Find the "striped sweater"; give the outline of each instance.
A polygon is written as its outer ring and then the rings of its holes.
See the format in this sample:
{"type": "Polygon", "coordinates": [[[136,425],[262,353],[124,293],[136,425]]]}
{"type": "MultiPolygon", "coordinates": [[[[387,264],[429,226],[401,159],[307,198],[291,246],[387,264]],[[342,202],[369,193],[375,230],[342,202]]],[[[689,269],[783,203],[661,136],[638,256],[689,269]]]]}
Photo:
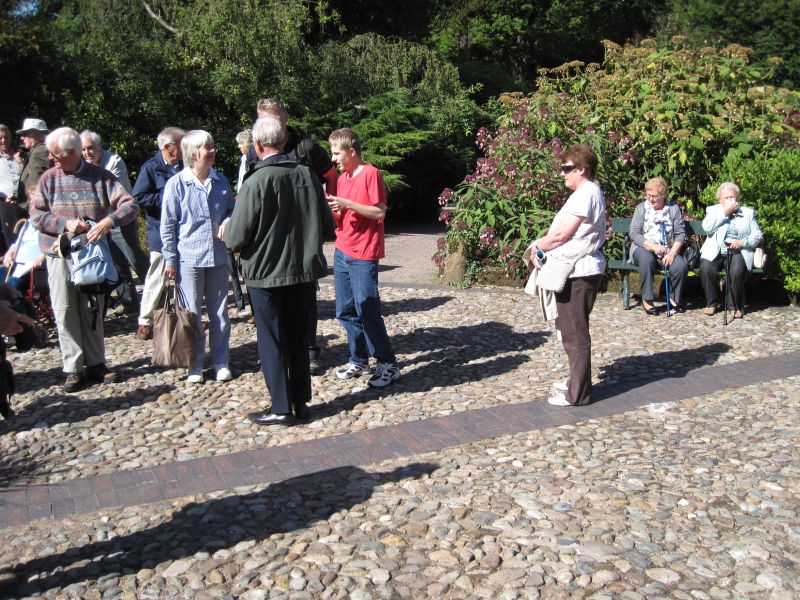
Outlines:
{"type": "Polygon", "coordinates": [[[101,167],[81,160],[79,167],[74,173],[66,173],[57,167],[51,168],[44,172],[39,180],[30,204],[30,214],[33,225],[39,232],[39,244],[42,251],[49,254],[50,250],[58,235],[64,232],[66,220],[86,217],[97,222],[108,216],[112,218],[116,227],[130,223],[137,217],[139,208],[131,194],[125,190],[112,173],[101,167]]]}

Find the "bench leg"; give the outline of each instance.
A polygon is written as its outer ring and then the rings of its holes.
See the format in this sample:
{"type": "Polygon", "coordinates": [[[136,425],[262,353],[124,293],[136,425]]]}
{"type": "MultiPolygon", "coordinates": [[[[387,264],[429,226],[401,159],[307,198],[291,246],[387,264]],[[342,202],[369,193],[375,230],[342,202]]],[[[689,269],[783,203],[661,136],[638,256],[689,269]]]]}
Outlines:
{"type": "Polygon", "coordinates": [[[630,309],[630,295],[629,276],[627,272],[623,276],[622,290],[621,291],[623,298],[623,307],[626,311],[630,309]]]}

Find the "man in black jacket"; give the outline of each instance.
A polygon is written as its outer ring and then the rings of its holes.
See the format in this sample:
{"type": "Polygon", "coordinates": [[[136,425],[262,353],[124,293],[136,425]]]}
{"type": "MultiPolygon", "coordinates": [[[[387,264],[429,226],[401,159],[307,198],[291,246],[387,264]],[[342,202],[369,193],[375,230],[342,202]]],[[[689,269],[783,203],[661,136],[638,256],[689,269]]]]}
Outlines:
{"type": "Polygon", "coordinates": [[[291,160],[282,150],[286,135],[285,127],[279,119],[264,116],[253,127],[254,144],[259,159],[244,181],[231,218],[224,232],[225,243],[232,250],[241,252],[243,273],[249,292],[257,329],[258,350],[262,370],[272,401],[271,410],[248,415],[252,422],[265,425],[289,425],[308,418],[307,403],[311,397],[310,363],[306,346],[308,319],[315,298],[316,282],[327,274],[327,265],[322,249],[323,241],[333,236],[335,224],[320,183],[308,168],[291,160]]]}
{"type": "MultiPolygon", "coordinates": [[[[326,193],[332,195],[337,194],[337,185],[338,173],[328,153],[316,142],[310,138],[303,136],[287,124],[288,118],[288,112],[280,101],[270,98],[265,98],[258,101],[257,112],[259,117],[272,117],[280,120],[287,133],[287,138],[284,148],[285,154],[292,160],[307,167],[319,177],[320,181],[324,184],[326,193]]],[[[321,373],[319,362],[320,347],[316,340],[318,314],[315,294],[312,309],[309,314],[308,335],[308,347],[311,364],[311,372],[316,375],[321,373]]],[[[258,160],[252,145],[248,156],[249,168],[258,160]]]]}
{"type": "Polygon", "coordinates": [[[133,196],[146,216],[147,236],[150,255],[150,265],[144,283],[136,337],[145,340],[152,338],[152,310],[156,308],[163,291],[165,282],[160,229],[161,210],[163,191],[168,180],[183,169],[181,144],[185,131],[176,127],[167,127],[158,134],[157,141],[159,149],[157,153],[142,165],[133,188],[133,196]]]}

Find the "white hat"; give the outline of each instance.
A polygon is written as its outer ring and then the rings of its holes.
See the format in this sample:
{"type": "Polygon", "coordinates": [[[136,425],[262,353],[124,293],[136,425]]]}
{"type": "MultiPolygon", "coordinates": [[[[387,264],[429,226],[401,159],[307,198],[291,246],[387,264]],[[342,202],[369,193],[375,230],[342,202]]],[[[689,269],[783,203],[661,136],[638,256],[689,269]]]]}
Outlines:
{"type": "Polygon", "coordinates": [[[16,132],[18,135],[26,133],[34,130],[39,131],[46,133],[50,131],[49,130],[44,120],[39,119],[35,118],[26,118],[23,123],[22,128],[16,132]]]}

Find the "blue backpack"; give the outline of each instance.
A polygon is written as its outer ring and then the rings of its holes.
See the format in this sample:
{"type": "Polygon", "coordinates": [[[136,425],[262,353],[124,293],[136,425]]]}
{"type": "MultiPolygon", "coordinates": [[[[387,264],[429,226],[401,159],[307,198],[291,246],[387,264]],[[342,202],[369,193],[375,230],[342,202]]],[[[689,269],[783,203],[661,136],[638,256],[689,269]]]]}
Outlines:
{"type": "MultiPolygon", "coordinates": [[[[73,264],[70,273],[70,280],[80,292],[91,295],[101,295],[108,294],[120,284],[119,275],[111,255],[108,239],[104,238],[96,242],[89,242],[72,255],[73,264]]],[[[76,240],[80,238],[72,238],[76,240]]]]}
{"type": "MultiPolygon", "coordinates": [[[[98,297],[107,295],[121,283],[118,272],[112,257],[107,236],[96,242],[86,242],[84,246],[85,236],[77,236],[71,239],[71,253],[72,265],[70,269],[70,282],[83,294],[87,295],[90,311],[93,316],[91,329],[95,330],[99,311],[98,297]]],[[[104,304],[103,318],[108,303],[104,304]]]]}

